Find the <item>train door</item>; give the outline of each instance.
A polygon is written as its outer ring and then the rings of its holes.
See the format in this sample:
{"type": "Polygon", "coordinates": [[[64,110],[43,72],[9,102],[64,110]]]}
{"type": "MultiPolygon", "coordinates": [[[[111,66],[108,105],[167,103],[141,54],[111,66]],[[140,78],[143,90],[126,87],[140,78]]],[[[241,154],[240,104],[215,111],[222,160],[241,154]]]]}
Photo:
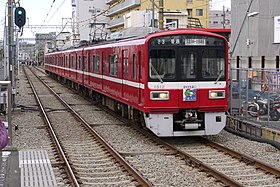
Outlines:
{"type": "Polygon", "coordinates": [[[124,85],[124,79],[127,79],[128,77],[129,72],[127,71],[129,71],[128,68],[128,50],[122,50],[122,54],[121,59],[122,63],[121,64],[121,77],[120,77],[122,81],[121,82],[121,88],[122,98],[124,98],[124,92],[126,85],[124,85]]]}
{"type": "Polygon", "coordinates": [[[78,76],[78,68],[79,62],[78,64],[79,61],[77,53],[75,53],[75,60],[76,58],[75,63],[74,75],[75,75],[74,79],[77,80],[78,76]]]}
{"type": "Polygon", "coordinates": [[[84,87],[87,77],[87,73],[86,75],[87,67],[87,57],[85,52],[83,48],[81,55],[82,61],[80,71],[81,69],[81,75],[82,81],[81,83],[84,87]]]}
{"type": "Polygon", "coordinates": [[[90,83],[91,75],[92,64],[90,63],[92,63],[91,54],[89,50],[88,53],[86,54],[88,61],[87,59],[88,62],[87,73],[88,71],[87,75],[88,79],[87,77],[87,82],[85,84],[89,85],[87,86],[90,87],[90,83]]]}
{"type": "Polygon", "coordinates": [[[65,74],[65,54],[63,54],[62,57],[62,65],[63,63],[62,68],[62,75],[64,78],[65,74]]]}
{"type": "Polygon", "coordinates": [[[141,51],[138,51],[138,55],[133,55],[133,68],[135,72],[136,75],[133,75],[138,83],[138,104],[142,103],[141,96],[142,92],[141,85],[142,81],[143,83],[142,79],[141,62],[141,51]]]}
{"type": "Polygon", "coordinates": [[[69,54],[66,54],[65,59],[65,77],[68,78],[69,76],[69,54]]]}
{"type": "Polygon", "coordinates": [[[103,91],[104,87],[103,89],[104,83],[104,77],[106,65],[105,53],[103,51],[102,54],[102,61],[101,59],[102,63],[101,72],[102,77],[101,75],[102,83],[101,81],[102,87],[101,88],[103,91]]]}

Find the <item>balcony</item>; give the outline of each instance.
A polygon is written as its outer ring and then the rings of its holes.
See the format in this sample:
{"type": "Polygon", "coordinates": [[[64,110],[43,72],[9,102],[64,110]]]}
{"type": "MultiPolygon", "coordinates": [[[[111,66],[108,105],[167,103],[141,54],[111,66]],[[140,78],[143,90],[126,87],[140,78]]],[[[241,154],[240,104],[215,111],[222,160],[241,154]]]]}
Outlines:
{"type": "Polygon", "coordinates": [[[108,17],[112,16],[121,12],[123,12],[127,10],[141,5],[141,0],[127,0],[115,6],[107,12],[106,16],[108,16],[108,17]]]}
{"type": "Polygon", "coordinates": [[[124,24],[124,18],[123,17],[121,18],[115,18],[111,20],[107,23],[107,27],[105,28],[109,29],[120,26],[123,26],[124,24]]]}

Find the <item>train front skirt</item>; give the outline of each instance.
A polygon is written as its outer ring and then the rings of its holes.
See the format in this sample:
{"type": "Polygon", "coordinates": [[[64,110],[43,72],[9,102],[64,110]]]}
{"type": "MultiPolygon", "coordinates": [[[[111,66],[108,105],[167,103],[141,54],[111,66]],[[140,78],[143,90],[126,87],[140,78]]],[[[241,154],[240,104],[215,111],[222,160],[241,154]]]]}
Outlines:
{"type": "Polygon", "coordinates": [[[204,123],[202,126],[201,123],[185,123],[181,130],[174,130],[174,123],[173,114],[153,114],[145,115],[145,123],[147,128],[151,130],[154,134],[160,137],[165,137],[186,136],[194,136],[211,135],[215,135],[219,133],[225,126],[226,122],[226,117],[225,112],[207,112],[209,113],[204,113],[204,119],[202,123],[204,123]]]}

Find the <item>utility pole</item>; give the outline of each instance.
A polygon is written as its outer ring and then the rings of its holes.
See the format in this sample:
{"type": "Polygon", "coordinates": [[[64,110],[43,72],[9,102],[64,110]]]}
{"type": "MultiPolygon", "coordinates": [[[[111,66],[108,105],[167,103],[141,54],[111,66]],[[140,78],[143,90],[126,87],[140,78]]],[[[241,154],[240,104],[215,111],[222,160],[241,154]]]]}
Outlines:
{"type": "Polygon", "coordinates": [[[223,6],[223,28],[225,28],[225,6],[223,6]]]}
{"type": "Polygon", "coordinates": [[[154,13],[155,7],[154,9],[155,3],[154,5],[154,0],[152,0],[152,23],[151,24],[152,30],[155,26],[154,22],[155,24],[154,20],[155,21],[154,13]]]}
{"type": "Polygon", "coordinates": [[[14,82],[13,73],[14,69],[13,58],[14,60],[13,51],[13,46],[14,42],[13,38],[14,32],[13,27],[14,29],[13,18],[13,4],[12,0],[8,0],[8,49],[9,69],[9,80],[11,81],[12,93],[12,102],[11,100],[12,106],[9,107],[14,107],[15,105],[15,101],[14,86],[14,82]]]}
{"type": "Polygon", "coordinates": [[[164,20],[163,20],[164,6],[163,0],[159,0],[159,29],[162,30],[163,30],[163,24],[164,20]]]}

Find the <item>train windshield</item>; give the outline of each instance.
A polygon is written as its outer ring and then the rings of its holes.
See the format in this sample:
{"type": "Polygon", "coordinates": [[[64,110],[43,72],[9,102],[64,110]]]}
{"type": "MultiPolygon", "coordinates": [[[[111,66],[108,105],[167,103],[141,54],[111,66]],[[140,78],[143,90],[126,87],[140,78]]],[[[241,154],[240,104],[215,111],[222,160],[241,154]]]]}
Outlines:
{"type": "Polygon", "coordinates": [[[160,82],[191,81],[213,81],[226,80],[226,46],[224,41],[219,38],[200,36],[202,38],[184,38],[184,36],[178,36],[177,38],[173,36],[174,40],[170,39],[167,37],[157,38],[151,41],[149,47],[149,81],[155,82],[160,81],[160,82]]]}
{"type": "Polygon", "coordinates": [[[153,50],[150,52],[149,65],[150,78],[155,79],[159,79],[162,83],[162,79],[174,79],[176,78],[175,73],[175,61],[176,63],[175,56],[175,51],[173,50],[161,49],[163,50],[153,50]]]}

